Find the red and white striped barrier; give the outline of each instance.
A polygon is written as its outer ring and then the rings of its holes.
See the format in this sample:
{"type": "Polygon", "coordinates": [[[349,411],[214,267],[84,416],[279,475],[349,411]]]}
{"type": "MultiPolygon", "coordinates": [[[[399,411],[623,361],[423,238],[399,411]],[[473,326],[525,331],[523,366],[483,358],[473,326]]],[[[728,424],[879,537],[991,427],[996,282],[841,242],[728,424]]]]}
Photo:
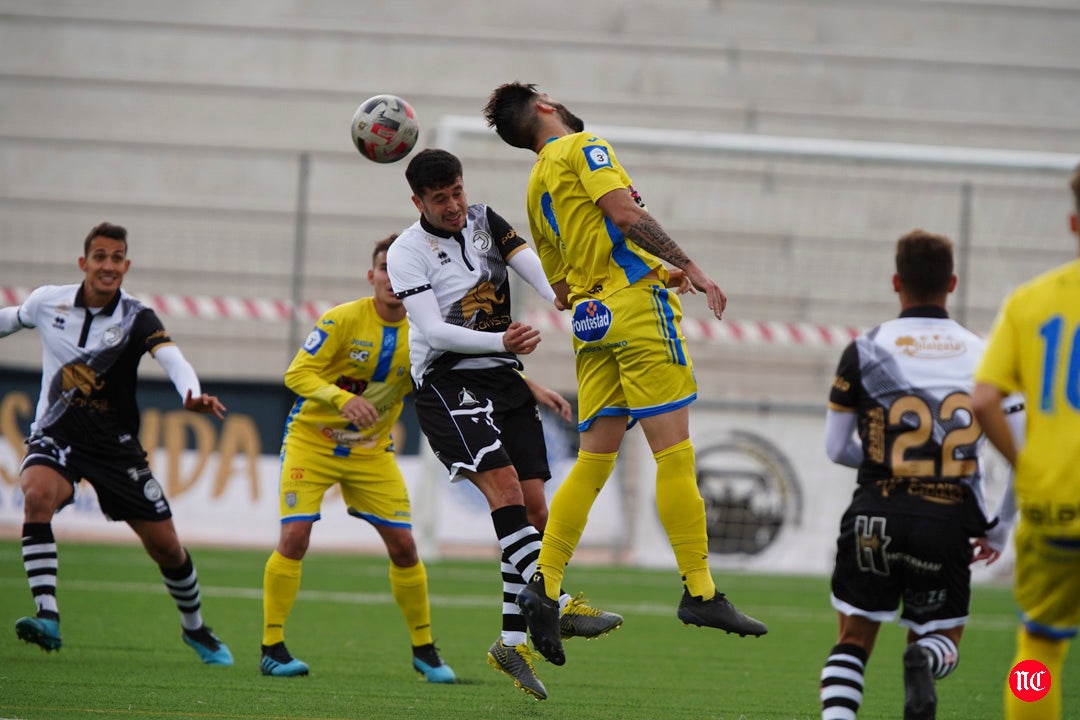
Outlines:
{"type": "MultiPolygon", "coordinates": [[[[715,320],[683,317],[682,328],[689,341],[718,344],[787,345],[818,347],[844,346],[861,333],[860,329],[851,326],[825,325],[800,322],[715,320]]],[[[138,298],[163,318],[169,317],[214,320],[238,320],[264,322],[288,322],[292,316],[292,302],[280,299],[198,296],[167,294],[137,294],[138,298]]],[[[570,314],[546,309],[534,309],[527,312],[525,322],[543,331],[570,333],[570,314]]],[[[300,303],[299,318],[306,322],[313,322],[336,303],[316,300],[300,303]]],[[[0,296],[3,306],[19,305],[31,291],[25,287],[0,287],[0,296]]]]}

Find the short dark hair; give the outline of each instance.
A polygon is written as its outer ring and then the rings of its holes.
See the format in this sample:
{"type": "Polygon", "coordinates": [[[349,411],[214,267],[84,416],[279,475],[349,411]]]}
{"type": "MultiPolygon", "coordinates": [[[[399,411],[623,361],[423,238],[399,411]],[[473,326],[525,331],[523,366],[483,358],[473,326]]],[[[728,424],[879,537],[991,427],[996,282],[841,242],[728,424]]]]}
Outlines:
{"type": "Polygon", "coordinates": [[[458,158],[448,151],[432,148],[428,148],[415,155],[409,163],[405,172],[406,178],[414,195],[421,198],[426,190],[437,190],[450,186],[463,176],[462,164],[458,158]]]}
{"type": "Polygon", "coordinates": [[[372,255],[372,265],[374,268],[378,254],[387,252],[389,248],[398,237],[398,233],[393,233],[388,236],[376,242],[372,255]]]}
{"type": "Polygon", "coordinates": [[[953,244],[949,238],[943,235],[930,233],[921,229],[915,229],[904,235],[898,240],[896,248],[896,270],[902,286],[912,300],[919,302],[930,302],[948,294],[950,284],[954,273],[953,244]]]}
{"type": "Polygon", "coordinates": [[[489,126],[494,128],[499,136],[510,146],[526,149],[534,149],[539,121],[532,104],[539,95],[536,85],[531,83],[511,82],[499,86],[492,92],[484,109],[483,114],[489,126]]]}
{"type": "Polygon", "coordinates": [[[1077,165],[1073,173],[1070,181],[1070,185],[1074,198],[1074,207],[1077,213],[1080,214],[1080,165],[1077,165]]]}
{"type": "Polygon", "coordinates": [[[93,239],[100,236],[122,241],[125,246],[125,252],[127,247],[127,231],[124,227],[106,222],[101,222],[90,230],[84,241],[84,256],[88,255],[93,239]]]}

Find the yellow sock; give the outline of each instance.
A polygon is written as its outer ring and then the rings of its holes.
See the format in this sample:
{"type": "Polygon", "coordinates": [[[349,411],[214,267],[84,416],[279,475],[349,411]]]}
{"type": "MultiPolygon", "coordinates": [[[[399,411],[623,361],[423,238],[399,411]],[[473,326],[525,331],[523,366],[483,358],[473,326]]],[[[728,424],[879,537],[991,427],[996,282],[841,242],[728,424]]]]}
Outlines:
{"type": "Polygon", "coordinates": [[[263,582],[263,600],[264,622],[262,644],[268,646],[284,641],[284,626],[294,604],[299,590],[301,579],[301,561],[288,558],[282,555],[275,550],[269,558],[265,566],[263,582]]]}
{"type": "Polygon", "coordinates": [[[579,450],[577,460],[551,500],[548,520],[536,569],[544,574],[547,595],[554,600],[559,597],[564,574],[564,569],[569,562],[584,529],[591,508],[615,466],[617,453],[593,453],[579,450]]]}
{"type": "Polygon", "coordinates": [[[416,565],[409,567],[401,567],[391,563],[389,574],[392,594],[404,618],[408,628],[411,644],[415,646],[425,645],[433,642],[426,570],[423,562],[419,561],[416,565]]]}
{"type": "Polygon", "coordinates": [[[654,454],[657,465],[656,478],[656,491],[658,512],[675,555],[679,571],[690,594],[708,599],[714,596],[716,589],[708,565],[708,545],[704,502],[697,487],[693,443],[688,439],[654,454]]]}
{"type": "Polygon", "coordinates": [[[1024,660],[1031,659],[1037,660],[1048,668],[1051,678],[1051,686],[1049,692],[1042,699],[1032,702],[1025,702],[1015,697],[1010,689],[1012,678],[1006,684],[1004,692],[1005,720],[1058,720],[1061,716],[1061,694],[1062,670],[1069,647],[1069,640],[1058,640],[1030,634],[1022,626],[1017,632],[1017,652],[1012,665],[1024,660]]]}

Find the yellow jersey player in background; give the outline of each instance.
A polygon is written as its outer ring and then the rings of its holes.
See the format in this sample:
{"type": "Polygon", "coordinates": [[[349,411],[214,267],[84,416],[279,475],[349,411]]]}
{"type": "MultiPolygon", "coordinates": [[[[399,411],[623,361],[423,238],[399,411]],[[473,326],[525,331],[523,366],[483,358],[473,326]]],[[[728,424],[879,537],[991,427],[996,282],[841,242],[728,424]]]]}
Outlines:
{"type": "MultiPolygon", "coordinates": [[[[1020,516],[1015,535],[1016,565],[1014,584],[1022,625],[1018,631],[1015,663],[1029,659],[1041,661],[1051,673],[1051,691],[1037,702],[1023,702],[1005,688],[1005,716],[1007,720],[1056,719],[1061,716],[1061,670],[1070,644],[1080,625],[1080,260],[1074,260],[1041,275],[1014,290],[1003,303],[990,336],[989,343],[976,374],[974,410],[987,436],[1014,468],[1015,497],[1020,516]],[[1027,425],[1022,449],[1018,450],[1001,409],[1000,397],[1018,391],[1024,394],[1027,425]]],[[[1072,233],[1080,238],[1080,166],[1070,178],[1075,203],[1070,222],[1072,233]]]]}
{"type": "Polygon", "coordinates": [[[281,453],[280,500],[281,525],[279,543],[265,565],[263,588],[264,619],[260,669],[265,676],[306,676],[309,665],[291,656],[284,643],[284,626],[296,600],[301,580],[301,562],[308,549],[313,523],[319,519],[324,494],[338,483],[350,514],[368,521],[381,536],[389,555],[391,592],[408,626],[415,670],[434,683],[454,683],[454,671],[442,661],[433,643],[426,571],[412,536],[410,502],[404,478],[396,462],[391,432],[400,415],[404,398],[411,390],[406,310],[392,291],[386,269],[386,254],[396,235],[377,242],[367,276],[375,295],[334,307],[323,314],[286,371],[285,384],[299,396],[287,417],[281,453]]]}
{"type": "Polygon", "coordinates": [[[508,83],[493,91],[483,115],[507,144],[538,153],[527,189],[527,209],[533,238],[545,272],[561,305],[572,310],[579,400],[580,449],[576,463],[552,500],[535,578],[517,597],[537,650],[556,665],[562,660],[556,600],[564,572],[587,522],[589,509],[615,466],[615,458],[629,423],[640,422],[657,464],[656,493],[659,514],[671,544],[685,588],[677,614],[684,623],[758,636],[767,633],[766,625],[741,613],[716,588],[709,568],[705,507],[696,483],[694,448],[689,438],[689,408],[698,390],[680,326],[681,305],[668,285],[701,291],[719,320],[727,300],[719,286],[695,264],[649,214],[607,141],[584,131],[584,122],[532,84],[508,83]],[[661,260],[677,267],[670,277],[661,260]]]}

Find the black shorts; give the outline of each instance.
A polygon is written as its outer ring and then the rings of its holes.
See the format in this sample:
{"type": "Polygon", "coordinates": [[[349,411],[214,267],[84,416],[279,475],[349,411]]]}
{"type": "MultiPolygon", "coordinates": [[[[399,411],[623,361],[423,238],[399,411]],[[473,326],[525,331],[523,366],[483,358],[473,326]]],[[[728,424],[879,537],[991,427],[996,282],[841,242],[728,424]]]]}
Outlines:
{"type": "Polygon", "coordinates": [[[849,509],[842,518],[834,571],[831,582],[833,607],[845,614],[862,616],[880,622],[892,621],[902,600],[903,608],[899,623],[921,634],[964,625],[968,617],[970,598],[970,563],[972,552],[969,535],[962,522],[942,518],[890,513],[883,507],[873,510],[864,507],[857,510],[849,509]]]}
{"type": "MultiPolygon", "coordinates": [[[[52,437],[38,434],[28,439],[26,452],[19,471],[37,465],[47,466],[58,472],[74,486],[84,478],[94,487],[101,510],[109,520],[142,520],[159,521],[171,518],[171,510],[161,486],[153,476],[147,462],[145,453],[137,441],[119,442],[106,447],[95,447],[91,453],[87,448],[52,437]]],[[[64,505],[74,502],[74,494],[64,505]]]]}
{"type": "Polygon", "coordinates": [[[550,479],[550,472],[538,406],[526,382],[513,367],[502,366],[475,370],[451,370],[425,382],[415,393],[414,402],[419,424],[436,456],[450,471],[452,480],[461,479],[463,473],[474,473],[512,465],[521,479],[550,479]]]}

